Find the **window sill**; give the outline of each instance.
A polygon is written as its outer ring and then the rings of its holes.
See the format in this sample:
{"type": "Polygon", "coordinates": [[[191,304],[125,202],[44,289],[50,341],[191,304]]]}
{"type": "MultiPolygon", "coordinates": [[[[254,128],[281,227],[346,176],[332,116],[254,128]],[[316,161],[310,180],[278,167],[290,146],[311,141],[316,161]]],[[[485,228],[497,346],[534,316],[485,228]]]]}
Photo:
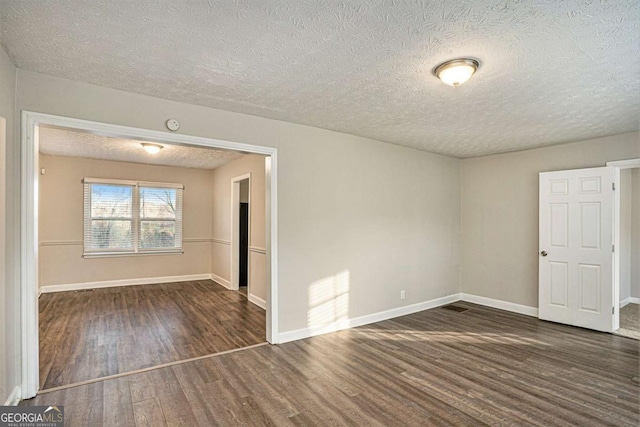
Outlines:
{"type": "Polygon", "coordinates": [[[133,252],[107,252],[89,253],[85,253],[81,256],[86,259],[99,258],[131,257],[151,256],[162,255],[181,255],[185,252],[181,249],[179,250],[160,251],[140,252],[135,253],[133,252]]]}

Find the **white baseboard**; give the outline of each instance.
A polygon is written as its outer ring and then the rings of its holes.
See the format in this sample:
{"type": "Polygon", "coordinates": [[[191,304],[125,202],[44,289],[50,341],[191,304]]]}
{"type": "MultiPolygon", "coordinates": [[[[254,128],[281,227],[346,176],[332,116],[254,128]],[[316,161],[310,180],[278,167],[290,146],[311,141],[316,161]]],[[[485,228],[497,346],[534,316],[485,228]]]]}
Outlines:
{"type": "Polygon", "coordinates": [[[500,300],[493,299],[465,293],[460,293],[460,300],[503,310],[517,313],[534,317],[538,317],[538,308],[518,304],[500,300]]]}
{"type": "Polygon", "coordinates": [[[230,281],[223,278],[217,275],[212,273],[211,275],[211,279],[221,285],[231,290],[231,285],[230,281]]]}
{"type": "Polygon", "coordinates": [[[17,406],[21,398],[21,390],[19,386],[15,386],[5,402],[4,401],[4,406],[17,406]]]}
{"type": "Polygon", "coordinates": [[[452,303],[460,300],[460,294],[456,294],[451,295],[411,305],[388,310],[355,318],[339,320],[322,326],[305,328],[281,333],[278,336],[278,343],[282,344],[288,342],[345,329],[356,327],[381,321],[414,313],[452,303]]]}
{"type": "Polygon", "coordinates": [[[266,301],[252,294],[249,294],[248,297],[249,302],[250,302],[265,310],[266,310],[266,301]]]}
{"type": "Polygon", "coordinates": [[[39,292],[43,293],[60,292],[79,290],[103,288],[140,285],[177,282],[181,282],[199,280],[208,280],[212,279],[212,274],[198,274],[196,275],[170,276],[149,278],[145,278],[118,280],[80,283],[44,286],[40,287],[39,292]]]}
{"type": "Polygon", "coordinates": [[[620,302],[620,308],[621,308],[631,303],[636,304],[640,304],[640,298],[634,297],[628,297],[620,302]]]}

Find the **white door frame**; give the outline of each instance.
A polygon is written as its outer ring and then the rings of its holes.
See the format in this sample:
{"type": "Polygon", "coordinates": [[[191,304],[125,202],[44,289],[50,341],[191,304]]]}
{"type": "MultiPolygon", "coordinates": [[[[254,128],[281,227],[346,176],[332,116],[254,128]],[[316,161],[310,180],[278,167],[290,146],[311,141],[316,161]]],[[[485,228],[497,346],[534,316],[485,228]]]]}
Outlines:
{"type": "Polygon", "coordinates": [[[614,197],[614,244],[616,249],[613,254],[614,282],[614,300],[616,309],[613,324],[614,331],[620,328],[619,322],[620,286],[620,250],[621,232],[620,228],[621,224],[621,205],[620,184],[621,180],[620,175],[620,170],[627,169],[640,168],[640,158],[634,159],[607,162],[605,166],[611,166],[615,168],[614,177],[615,192],[614,197]]]}
{"type": "MultiPolygon", "coordinates": [[[[251,233],[251,172],[231,179],[231,205],[230,209],[231,215],[231,246],[230,269],[230,284],[232,290],[239,290],[239,245],[240,247],[239,234],[240,230],[239,223],[239,210],[240,188],[240,181],[249,180],[249,223],[248,227],[249,239],[248,246],[251,246],[250,231],[251,233]]],[[[247,277],[247,298],[250,294],[250,271],[249,254],[247,254],[247,259],[248,263],[247,268],[248,272],[247,277]]]]}
{"type": "Polygon", "coordinates": [[[28,111],[21,111],[21,188],[20,197],[21,203],[20,226],[21,238],[14,248],[20,259],[20,323],[21,345],[20,352],[21,368],[21,391],[19,399],[27,399],[35,396],[39,388],[38,292],[38,217],[39,156],[38,125],[49,125],[75,129],[98,135],[111,136],[178,145],[191,145],[232,150],[265,155],[265,193],[266,239],[268,284],[266,318],[266,340],[273,344],[279,343],[278,315],[277,188],[277,148],[260,146],[202,137],[151,130],[72,118],[28,111]]]}

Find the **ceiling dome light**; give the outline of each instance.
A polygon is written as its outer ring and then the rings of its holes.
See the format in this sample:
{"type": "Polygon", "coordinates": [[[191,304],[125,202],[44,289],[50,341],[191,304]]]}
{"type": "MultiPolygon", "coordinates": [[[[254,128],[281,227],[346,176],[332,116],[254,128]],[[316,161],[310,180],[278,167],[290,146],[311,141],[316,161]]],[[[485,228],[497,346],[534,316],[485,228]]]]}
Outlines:
{"type": "Polygon", "coordinates": [[[141,143],[142,147],[150,154],[155,154],[159,153],[163,146],[158,144],[150,143],[141,143]]]}
{"type": "Polygon", "coordinates": [[[479,62],[476,60],[468,58],[459,58],[444,62],[436,67],[433,72],[442,82],[448,85],[456,87],[464,83],[475,73],[479,66],[479,62]]]}

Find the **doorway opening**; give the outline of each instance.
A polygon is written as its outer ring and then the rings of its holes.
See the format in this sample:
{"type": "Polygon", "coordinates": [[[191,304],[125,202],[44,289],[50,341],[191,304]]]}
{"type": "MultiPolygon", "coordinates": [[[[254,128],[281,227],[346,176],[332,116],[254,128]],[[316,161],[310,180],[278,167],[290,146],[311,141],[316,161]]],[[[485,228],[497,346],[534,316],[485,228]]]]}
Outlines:
{"type": "Polygon", "coordinates": [[[622,335],[640,340],[640,159],[607,162],[606,167],[540,173],[540,212],[539,315],[541,319],[622,335]]]}
{"type": "Polygon", "coordinates": [[[239,219],[239,270],[238,274],[239,282],[239,292],[248,297],[248,285],[249,267],[248,263],[249,255],[249,244],[250,222],[249,218],[250,208],[250,179],[245,179],[239,182],[240,192],[239,203],[238,207],[239,219]]]}
{"type": "MultiPolygon", "coordinates": [[[[251,309],[261,325],[261,341],[277,343],[276,198],[276,149],[28,112],[23,112],[22,152],[21,295],[22,377],[21,400],[34,397],[47,378],[53,380],[57,362],[70,376],[87,369],[88,378],[56,376],[66,385],[96,378],[91,368],[103,366],[97,378],[107,377],[114,373],[104,371],[116,366],[116,375],[208,355],[202,354],[185,355],[180,353],[181,346],[171,346],[171,333],[182,330],[208,334],[208,325],[176,325],[185,319],[184,312],[172,320],[161,317],[172,313],[172,309],[156,313],[156,321],[168,320],[169,328],[140,325],[144,315],[122,322],[109,313],[97,313],[91,301],[92,295],[102,294],[100,310],[137,301],[142,297],[158,298],[159,307],[174,304],[176,309],[196,310],[216,293],[230,292],[229,283],[210,271],[199,270],[214,263],[203,259],[205,248],[228,245],[220,236],[206,236],[217,227],[201,215],[212,208],[200,209],[202,200],[210,193],[207,167],[186,167],[183,175],[171,175],[169,169],[181,166],[129,160],[143,151],[142,143],[162,144],[164,154],[176,149],[182,153],[177,159],[213,160],[228,152],[261,164],[263,190],[263,272],[264,310],[246,303],[239,310],[251,309]],[[59,351],[41,365],[41,336],[51,332],[39,320],[56,321],[56,315],[39,315],[41,293],[53,313],[102,317],[105,326],[84,337],[96,345],[86,346],[88,357],[76,357],[84,350],[78,347],[70,358],[89,361],[84,368],[58,359],[59,351]],[[118,325],[125,323],[134,333],[164,330],[166,337],[147,337],[147,341],[168,344],[147,360],[140,360],[133,344],[127,350],[125,341],[117,339],[118,325]],[[91,144],[97,144],[96,151],[104,155],[123,154],[123,159],[94,157],[86,152],[60,153],[42,153],[45,132],[49,149],[52,135],[65,133],[65,140],[81,136],[87,143],[68,142],[62,145],[63,150],[87,149],[91,144]],[[115,266],[126,260],[133,263],[128,269],[115,266]],[[71,309],[77,299],[87,310],[71,309]],[[70,212],[50,215],[55,206],[70,212]],[[43,186],[57,189],[55,194],[48,191],[43,199],[43,186]],[[74,258],[74,263],[60,263],[61,257],[74,258]],[[66,176],[77,169],[83,178],[66,176]],[[193,293],[193,303],[180,299],[193,293]],[[101,145],[107,142],[117,144],[107,149],[101,145]],[[126,272],[131,272],[131,277],[118,277],[126,272]],[[218,151],[216,155],[206,155],[209,150],[218,151]],[[101,345],[105,346],[103,353],[95,350],[101,345]],[[102,274],[98,280],[84,280],[102,274]],[[64,221],[64,226],[55,225],[55,221],[64,221]],[[42,369],[48,373],[41,378],[42,369]]],[[[81,326],[86,333],[93,323],[89,318],[66,323],[81,326]]],[[[199,348],[209,354],[228,349],[199,348]]],[[[201,336],[196,347],[213,341],[201,336]]],[[[62,326],[55,330],[63,337],[68,335],[62,326]]],[[[221,345],[243,340],[223,339],[221,345]]],[[[192,313],[194,319],[203,319],[202,314],[192,313]]],[[[123,313],[138,313],[125,307],[123,313]]],[[[57,384],[51,383],[47,388],[55,388],[57,384]]]]}
{"type": "Polygon", "coordinates": [[[250,283],[250,274],[249,252],[251,236],[251,202],[253,194],[251,190],[252,184],[251,173],[241,175],[231,178],[231,250],[232,254],[230,267],[231,283],[231,288],[237,291],[248,298],[251,294],[250,283]]]}
{"type": "Polygon", "coordinates": [[[616,168],[615,220],[614,281],[614,291],[617,307],[614,318],[614,333],[620,335],[640,340],[640,159],[626,161],[610,162],[606,164],[616,168]]]}

